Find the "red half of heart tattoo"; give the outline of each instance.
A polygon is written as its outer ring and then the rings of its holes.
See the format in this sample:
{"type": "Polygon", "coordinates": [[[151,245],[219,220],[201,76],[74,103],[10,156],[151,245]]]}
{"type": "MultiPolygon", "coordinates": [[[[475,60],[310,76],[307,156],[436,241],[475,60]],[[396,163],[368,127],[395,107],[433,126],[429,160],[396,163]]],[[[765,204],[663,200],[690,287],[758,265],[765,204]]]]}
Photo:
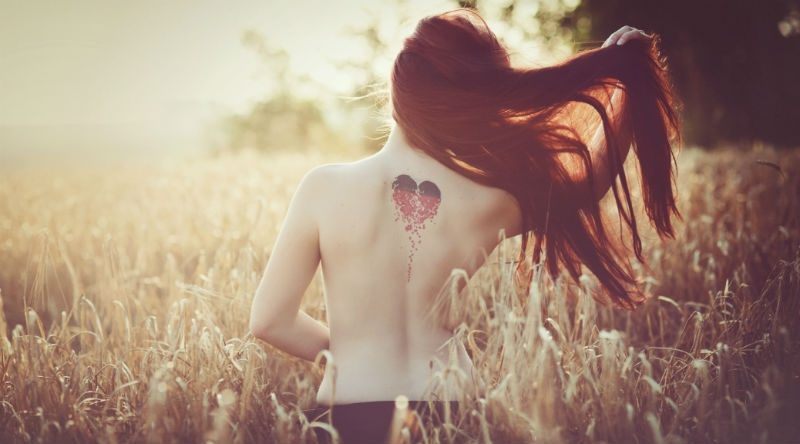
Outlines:
{"type": "Polygon", "coordinates": [[[396,212],[395,221],[403,221],[405,230],[408,234],[410,243],[407,278],[410,279],[413,257],[422,238],[422,234],[427,222],[436,216],[441,200],[441,193],[438,187],[431,181],[423,181],[418,185],[416,181],[408,175],[403,174],[396,177],[392,184],[392,197],[396,212]]]}

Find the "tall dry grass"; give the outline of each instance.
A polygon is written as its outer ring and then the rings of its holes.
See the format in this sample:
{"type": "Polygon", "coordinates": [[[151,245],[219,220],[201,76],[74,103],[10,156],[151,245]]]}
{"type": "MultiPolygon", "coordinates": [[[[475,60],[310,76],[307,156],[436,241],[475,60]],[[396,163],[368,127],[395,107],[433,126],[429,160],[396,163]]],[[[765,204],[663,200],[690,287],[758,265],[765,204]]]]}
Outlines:
{"type": "MultiPolygon", "coordinates": [[[[290,357],[245,335],[249,304],[295,184],[306,169],[323,158],[265,158],[243,155],[170,167],[62,172],[30,171],[0,178],[0,328],[0,442],[163,442],[167,441],[266,442],[315,442],[314,427],[301,411],[312,406],[323,367],[290,357]]],[[[800,151],[778,152],[762,147],[745,150],[685,150],[679,157],[679,204],[686,220],[678,226],[677,240],[663,244],[651,235],[644,238],[653,273],[641,270],[652,299],[632,314],[596,305],[587,294],[595,285],[588,279],[579,287],[563,279],[537,278],[529,295],[514,294],[512,280],[515,239],[503,243],[471,282],[451,313],[459,324],[456,337],[466,343],[487,388],[465,399],[466,408],[439,427],[422,427],[426,442],[792,442],[800,435],[796,413],[800,407],[800,151]]],[[[324,317],[319,281],[313,281],[303,307],[316,317],[324,317]]],[[[454,370],[441,372],[437,378],[464,378],[454,370]]]]}

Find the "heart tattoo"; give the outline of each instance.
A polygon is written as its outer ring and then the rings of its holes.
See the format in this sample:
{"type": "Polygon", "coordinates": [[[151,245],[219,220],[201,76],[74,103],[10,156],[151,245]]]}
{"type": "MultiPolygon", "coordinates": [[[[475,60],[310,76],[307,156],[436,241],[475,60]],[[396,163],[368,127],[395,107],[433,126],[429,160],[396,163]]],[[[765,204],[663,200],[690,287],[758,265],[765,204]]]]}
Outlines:
{"type": "Polygon", "coordinates": [[[432,182],[425,180],[418,185],[415,180],[408,175],[403,174],[396,177],[392,184],[392,197],[396,212],[395,221],[403,220],[405,230],[408,234],[411,247],[409,251],[407,280],[410,280],[413,257],[422,238],[422,231],[425,227],[427,221],[432,219],[436,216],[441,200],[441,193],[438,187],[432,182]]]}

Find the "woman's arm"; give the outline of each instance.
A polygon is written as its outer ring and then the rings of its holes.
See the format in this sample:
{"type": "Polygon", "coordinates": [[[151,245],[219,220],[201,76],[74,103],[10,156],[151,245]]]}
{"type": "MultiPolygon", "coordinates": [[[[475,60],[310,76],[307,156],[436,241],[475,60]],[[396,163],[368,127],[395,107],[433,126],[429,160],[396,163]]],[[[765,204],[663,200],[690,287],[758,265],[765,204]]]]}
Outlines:
{"type": "Polygon", "coordinates": [[[615,166],[612,170],[612,161],[616,160],[620,165],[624,163],[630,151],[632,137],[629,128],[623,126],[615,116],[621,108],[623,93],[619,88],[615,88],[610,101],[610,106],[606,109],[612,123],[614,131],[618,138],[620,150],[617,154],[616,159],[612,158],[611,152],[605,142],[605,132],[601,121],[588,145],[592,158],[592,168],[594,180],[593,189],[596,200],[602,199],[607,193],[616,180],[619,168],[615,166]]]}
{"type": "Polygon", "coordinates": [[[320,259],[318,226],[314,211],[323,185],[321,178],[324,167],[318,167],[306,174],[291,200],[287,214],[252,303],[249,327],[253,335],[288,353],[313,362],[319,352],[329,348],[330,333],[328,327],[313,318],[299,308],[304,293],[317,269],[320,259]]]}
{"type": "Polygon", "coordinates": [[[294,318],[271,326],[259,326],[251,327],[251,331],[255,337],[261,339],[279,349],[306,360],[314,361],[320,352],[329,348],[330,333],[328,327],[313,318],[303,311],[299,311],[294,318]]]}
{"type": "MultiPolygon", "coordinates": [[[[601,121],[588,145],[592,158],[592,171],[594,179],[593,188],[595,199],[599,200],[603,198],[616,180],[620,168],[616,165],[612,165],[613,160],[617,161],[619,165],[624,164],[631,147],[633,134],[628,126],[618,118],[623,102],[623,91],[619,88],[615,88],[606,111],[611,122],[618,141],[620,150],[614,158],[605,142],[605,131],[601,121]]],[[[603,48],[612,45],[621,45],[628,41],[635,39],[650,40],[652,36],[646,34],[642,31],[629,26],[624,26],[611,34],[602,45],[603,48]]]]}

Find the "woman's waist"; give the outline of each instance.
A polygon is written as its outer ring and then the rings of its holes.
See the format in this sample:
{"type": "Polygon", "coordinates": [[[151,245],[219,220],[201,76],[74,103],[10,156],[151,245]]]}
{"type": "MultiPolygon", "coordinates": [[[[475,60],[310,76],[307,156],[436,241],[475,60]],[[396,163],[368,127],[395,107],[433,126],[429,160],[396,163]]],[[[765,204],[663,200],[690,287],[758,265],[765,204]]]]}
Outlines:
{"type": "Polygon", "coordinates": [[[324,376],[318,391],[317,401],[326,405],[355,402],[380,401],[392,401],[401,394],[411,400],[461,400],[461,393],[474,384],[474,369],[468,356],[454,362],[446,362],[428,353],[421,353],[417,355],[403,355],[376,351],[362,350],[356,353],[347,353],[340,350],[332,350],[333,361],[326,365],[324,376]]]}
{"type": "Polygon", "coordinates": [[[326,373],[335,372],[337,376],[337,381],[368,381],[375,376],[379,377],[384,383],[388,380],[402,386],[415,385],[421,380],[434,376],[446,369],[450,372],[460,370],[468,376],[474,371],[472,360],[461,343],[453,343],[454,350],[444,347],[391,347],[384,343],[372,343],[364,340],[361,344],[348,344],[344,346],[331,342],[330,352],[333,360],[326,364],[326,373]]]}
{"type": "Polygon", "coordinates": [[[428,372],[412,372],[405,368],[397,368],[386,363],[370,362],[365,362],[360,365],[337,361],[335,367],[327,366],[317,394],[317,401],[326,405],[362,402],[391,402],[401,395],[411,399],[419,399],[423,395],[429,376],[428,372]]]}
{"type": "Polygon", "coordinates": [[[348,403],[339,403],[331,405],[319,404],[307,410],[312,412],[311,416],[319,417],[332,411],[336,415],[350,415],[360,421],[376,416],[384,417],[400,411],[414,411],[420,414],[436,413],[443,418],[447,416],[457,414],[464,404],[460,401],[409,400],[403,397],[390,401],[364,401],[348,403]]]}
{"type": "Polygon", "coordinates": [[[453,337],[435,337],[431,334],[420,337],[395,335],[379,336],[371,335],[343,338],[339,334],[331,337],[330,350],[335,364],[342,369],[385,368],[398,372],[405,370],[412,373],[420,369],[454,367],[471,367],[472,363],[470,358],[466,351],[462,342],[453,337]],[[450,362],[454,357],[456,361],[450,362]]]}

